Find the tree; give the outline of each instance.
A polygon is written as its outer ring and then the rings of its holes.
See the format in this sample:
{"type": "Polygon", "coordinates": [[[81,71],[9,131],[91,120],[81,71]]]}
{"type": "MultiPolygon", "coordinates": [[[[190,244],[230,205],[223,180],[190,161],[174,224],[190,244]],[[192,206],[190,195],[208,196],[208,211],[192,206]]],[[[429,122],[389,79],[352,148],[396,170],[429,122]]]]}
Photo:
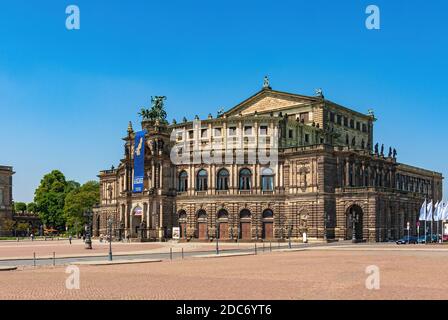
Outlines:
{"type": "Polygon", "coordinates": [[[21,202],[17,202],[14,204],[15,212],[22,213],[26,212],[27,208],[27,207],[26,203],[21,202]]]}
{"type": "Polygon", "coordinates": [[[9,233],[13,231],[14,230],[15,222],[14,220],[6,218],[0,220],[0,234],[1,232],[1,231],[9,233]]]}
{"type": "Polygon", "coordinates": [[[33,201],[31,204],[30,202],[27,206],[27,208],[28,212],[33,213],[34,213],[34,214],[38,212],[37,210],[37,206],[33,201]]]}
{"type": "Polygon", "coordinates": [[[97,205],[99,203],[100,193],[100,186],[98,182],[94,181],[89,181],[80,187],[69,192],[65,200],[64,212],[64,216],[67,222],[67,225],[72,232],[77,233],[82,232],[84,226],[87,221],[83,214],[86,212],[92,210],[93,206],[97,205]]]}
{"type": "Polygon", "coordinates": [[[39,216],[43,223],[48,227],[52,227],[58,229],[65,227],[65,217],[63,211],[66,197],[69,192],[79,187],[79,183],[72,181],[67,182],[64,175],[59,170],[55,170],[44,176],[38,188],[36,189],[34,201],[36,205],[39,216]]]}
{"type": "Polygon", "coordinates": [[[16,230],[19,232],[26,232],[30,229],[30,225],[28,223],[24,222],[19,222],[18,224],[17,222],[16,230]]]}

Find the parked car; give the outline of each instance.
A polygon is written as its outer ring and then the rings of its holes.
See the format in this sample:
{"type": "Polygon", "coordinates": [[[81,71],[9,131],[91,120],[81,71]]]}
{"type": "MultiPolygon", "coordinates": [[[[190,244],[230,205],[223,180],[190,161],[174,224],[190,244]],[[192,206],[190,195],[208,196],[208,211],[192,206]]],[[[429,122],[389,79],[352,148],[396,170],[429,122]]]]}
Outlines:
{"type": "MultiPolygon", "coordinates": [[[[427,234],[425,240],[425,235],[418,236],[417,243],[421,244],[426,243],[436,243],[437,241],[437,235],[432,235],[432,238],[430,234],[427,234]]],[[[448,236],[446,239],[448,240],[448,236]]]]}
{"type": "Polygon", "coordinates": [[[443,238],[444,243],[445,242],[448,241],[448,235],[444,235],[443,238]]]}
{"type": "Polygon", "coordinates": [[[404,236],[404,237],[396,241],[396,243],[400,245],[401,244],[417,244],[418,242],[418,238],[414,236],[404,236]]]}

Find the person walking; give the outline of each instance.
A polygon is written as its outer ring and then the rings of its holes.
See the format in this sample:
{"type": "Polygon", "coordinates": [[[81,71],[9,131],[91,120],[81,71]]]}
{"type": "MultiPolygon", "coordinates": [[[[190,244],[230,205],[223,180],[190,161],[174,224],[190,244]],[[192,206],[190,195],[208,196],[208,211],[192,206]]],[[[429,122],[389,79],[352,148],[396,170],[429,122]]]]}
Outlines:
{"type": "Polygon", "coordinates": [[[69,243],[71,246],[72,242],[72,235],[70,235],[69,238],[69,243]]]}

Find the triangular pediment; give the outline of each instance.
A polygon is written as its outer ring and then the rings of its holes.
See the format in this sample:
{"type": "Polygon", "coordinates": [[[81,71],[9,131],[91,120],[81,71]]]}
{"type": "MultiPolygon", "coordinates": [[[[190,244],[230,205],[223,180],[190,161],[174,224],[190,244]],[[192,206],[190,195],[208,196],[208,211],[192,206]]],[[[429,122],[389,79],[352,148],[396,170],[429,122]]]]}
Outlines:
{"type": "Polygon", "coordinates": [[[274,112],[274,111],[289,110],[309,105],[318,101],[316,98],[287,93],[268,89],[264,89],[248,99],[242,102],[233,108],[226,112],[226,116],[233,116],[241,114],[244,115],[254,114],[256,112],[260,114],[274,112]]]}

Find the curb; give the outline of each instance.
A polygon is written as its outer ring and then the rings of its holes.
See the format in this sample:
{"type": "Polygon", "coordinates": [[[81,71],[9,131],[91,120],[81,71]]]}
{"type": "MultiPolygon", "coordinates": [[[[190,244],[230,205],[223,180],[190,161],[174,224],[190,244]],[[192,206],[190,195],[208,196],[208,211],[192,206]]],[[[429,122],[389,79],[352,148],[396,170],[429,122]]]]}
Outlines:
{"type": "Polygon", "coordinates": [[[163,260],[151,259],[137,259],[135,260],[131,260],[103,261],[95,261],[77,262],[71,264],[73,265],[100,266],[117,265],[132,264],[151,263],[155,263],[160,262],[163,260]]]}
{"type": "Polygon", "coordinates": [[[11,266],[1,267],[0,265],[0,272],[3,271],[12,271],[17,270],[17,266],[11,266]]]}
{"type": "Polygon", "coordinates": [[[248,256],[252,256],[256,254],[254,253],[236,253],[232,254],[223,254],[215,255],[217,254],[203,255],[197,255],[189,257],[187,258],[224,258],[229,257],[248,256]]]}

